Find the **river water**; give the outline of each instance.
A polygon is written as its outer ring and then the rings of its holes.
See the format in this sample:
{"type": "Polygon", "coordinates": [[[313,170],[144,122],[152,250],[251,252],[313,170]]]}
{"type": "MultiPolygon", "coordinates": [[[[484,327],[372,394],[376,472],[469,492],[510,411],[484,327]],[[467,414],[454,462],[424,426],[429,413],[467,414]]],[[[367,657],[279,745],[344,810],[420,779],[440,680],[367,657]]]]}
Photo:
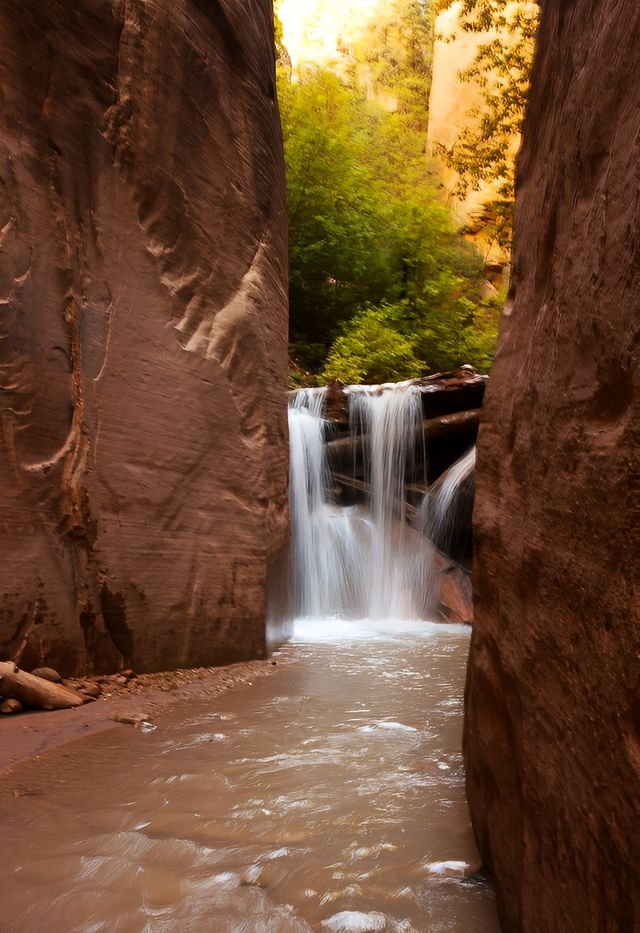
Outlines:
{"type": "Polygon", "coordinates": [[[7,800],[5,778],[0,808],[3,829],[0,929],[5,933],[106,933],[234,931],[269,933],[378,930],[429,933],[498,933],[491,889],[471,873],[476,857],[465,803],[461,743],[463,681],[469,634],[462,628],[416,623],[376,628],[367,623],[304,623],[285,650],[293,656],[277,673],[207,703],[201,701],[163,715],[156,730],[145,733],[126,726],[52,752],[20,769],[18,779],[32,793],[7,800]]]}

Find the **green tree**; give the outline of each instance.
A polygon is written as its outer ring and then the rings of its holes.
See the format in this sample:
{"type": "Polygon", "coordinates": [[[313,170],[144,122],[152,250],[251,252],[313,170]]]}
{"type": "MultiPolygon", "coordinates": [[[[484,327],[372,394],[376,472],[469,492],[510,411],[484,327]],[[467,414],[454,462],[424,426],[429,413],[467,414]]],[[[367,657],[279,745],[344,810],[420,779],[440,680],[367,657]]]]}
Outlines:
{"type": "Polygon", "coordinates": [[[371,24],[354,50],[352,72],[353,78],[371,86],[374,94],[386,95],[393,101],[395,111],[419,134],[426,133],[428,126],[428,112],[432,75],[433,53],[433,16],[429,4],[424,0],[392,0],[371,24]]]}
{"type": "Polygon", "coordinates": [[[319,365],[331,339],[344,319],[352,315],[355,308],[377,291],[384,294],[384,258],[376,248],[381,223],[380,206],[375,196],[375,180],[366,163],[366,138],[360,131],[362,100],[355,90],[348,87],[333,73],[319,69],[307,70],[295,83],[280,76],[279,91],[285,146],[289,222],[291,333],[294,342],[305,343],[309,363],[319,365]]]}
{"type": "Polygon", "coordinates": [[[320,378],[321,383],[338,378],[349,384],[359,383],[372,384],[420,376],[425,370],[425,363],[416,357],[413,341],[402,333],[402,309],[391,305],[384,304],[377,308],[363,308],[352,319],[333,343],[320,378]]]}
{"type": "MultiPolygon", "coordinates": [[[[538,15],[537,6],[530,2],[513,3],[508,0],[462,0],[460,17],[462,30],[473,33],[491,32],[493,36],[480,45],[472,64],[460,73],[461,80],[478,83],[482,91],[482,106],[470,109],[471,125],[462,131],[451,148],[440,146],[439,153],[443,160],[459,174],[458,193],[463,195],[469,188],[477,190],[482,182],[498,180],[500,198],[486,205],[487,222],[495,224],[499,234],[507,233],[510,226],[510,212],[513,199],[513,155],[514,141],[520,133],[527,99],[538,15]]],[[[440,9],[450,6],[453,0],[441,0],[440,9]]]]}
{"type": "Polygon", "coordinates": [[[290,318],[292,378],[295,382],[323,381],[338,376],[346,381],[382,381],[404,378],[469,362],[484,366],[490,363],[493,316],[481,300],[482,259],[456,228],[450,210],[442,203],[433,171],[425,155],[426,123],[424,109],[431,77],[430,26],[427,11],[418,0],[396,0],[406,18],[382,27],[353,52],[355,65],[341,76],[317,67],[292,72],[283,55],[279,72],[279,92],[286,156],[290,259],[290,318]],[[417,94],[403,96],[403,90],[412,85],[417,94]],[[381,87],[389,96],[377,94],[381,87]]]}
{"type": "Polygon", "coordinates": [[[345,324],[331,348],[321,379],[337,378],[351,382],[357,375],[366,381],[385,381],[453,368],[469,361],[484,369],[490,361],[488,355],[497,332],[488,328],[488,313],[480,298],[482,260],[475,248],[458,234],[448,209],[430,197],[427,191],[417,189],[412,198],[390,202],[391,221],[387,234],[395,239],[390,251],[397,274],[384,302],[376,307],[367,306],[345,324]]]}

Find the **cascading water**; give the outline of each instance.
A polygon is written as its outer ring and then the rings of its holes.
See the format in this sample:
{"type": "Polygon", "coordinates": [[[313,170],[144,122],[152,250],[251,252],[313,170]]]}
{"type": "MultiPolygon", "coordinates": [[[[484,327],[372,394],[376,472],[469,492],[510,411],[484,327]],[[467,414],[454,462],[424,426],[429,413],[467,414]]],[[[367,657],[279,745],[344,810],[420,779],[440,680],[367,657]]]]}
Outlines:
{"type": "Polygon", "coordinates": [[[350,538],[351,527],[347,516],[327,499],[330,478],[324,447],[326,425],[321,416],[325,393],[324,389],[298,391],[290,402],[289,413],[290,453],[290,501],[292,528],[292,596],[294,617],[320,617],[337,614],[347,599],[346,589],[352,578],[348,565],[354,552],[350,538]]]}
{"type": "Polygon", "coordinates": [[[401,383],[377,387],[349,386],[350,433],[354,446],[360,444],[364,462],[364,479],[370,490],[368,506],[340,507],[334,503],[330,471],[326,461],[324,440],[328,425],[321,417],[325,390],[301,390],[292,398],[289,411],[291,458],[292,570],[293,613],[298,618],[329,618],[410,619],[425,618],[430,554],[425,540],[405,523],[404,475],[412,469],[417,437],[421,437],[422,405],[418,387],[401,383]]]}
{"type": "Polygon", "coordinates": [[[459,498],[466,483],[473,478],[476,460],[476,446],[472,447],[445,471],[425,496],[418,512],[416,526],[431,539],[436,546],[447,552],[450,551],[451,539],[454,534],[459,498]]]}
{"type": "Polygon", "coordinates": [[[406,523],[405,478],[408,471],[412,472],[417,437],[422,437],[421,427],[423,418],[421,397],[417,386],[401,384],[379,387],[350,387],[350,423],[352,432],[369,437],[369,457],[364,456],[365,480],[370,486],[371,532],[364,561],[367,573],[367,617],[380,619],[391,618],[419,618],[424,604],[428,554],[406,523]]]}
{"type": "Polygon", "coordinates": [[[474,445],[443,474],[438,481],[437,488],[433,496],[434,510],[434,517],[436,521],[441,522],[445,521],[447,513],[450,511],[452,503],[462,484],[474,471],[476,460],[476,449],[474,445]]]}
{"type": "MultiPolygon", "coordinates": [[[[142,929],[279,931],[289,933],[368,930],[496,933],[498,926],[491,892],[474,870],[477,859],[465,804],[460,730],[468,632],[464,626],[425,622],[424,594],[434,553],[426,538],[408,524],[405,480],[411,478],[414,493],[425,470],[420,397],[413,386],[350,389],[351,427],[339,457],[331,446],[331,464],[347,471],[353,457],[353,489],[370,493],[365,504],[343,507],[334,502],[336,482],[348,489],[349,476],[329,470],[326,447],[336,424],[322,420],[325,390],[302,390],[291,402],[291,496],[295,613],[308,619],[293,632],[297,645],[284,649],[271,676],[219,697],[190,695],[187,717],[180,702],[164,710],[157,730],[98,734],[88,744],[48,754],[17,774],[13,769],[0,778],[0,821],[13,844],[4,850],[0,897],[6,929],[28,931],[41,929],[68,930],[142,929]],[[35,790],[16,801],[15,784],[35,790]]],[[[433,487],[454,503],[466,467],[459,463],[433,487]]]]}

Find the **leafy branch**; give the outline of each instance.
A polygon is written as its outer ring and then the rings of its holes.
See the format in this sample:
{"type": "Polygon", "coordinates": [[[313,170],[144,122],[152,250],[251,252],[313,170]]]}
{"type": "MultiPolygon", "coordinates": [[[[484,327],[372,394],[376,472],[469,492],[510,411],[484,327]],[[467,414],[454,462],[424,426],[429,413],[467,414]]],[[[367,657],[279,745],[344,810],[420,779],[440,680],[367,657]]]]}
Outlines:
{"type": "MultiPolygon", "coordinates": [[[[469,110],[470,125],[461,132],[451,147],[440,145],[435,148],[445,164],[456,171],[459,179],[454,193],[462,197],[470,190],[478,190],[484,182],[498,182],[498,192],[501,200],[513,200],[513,152],[522,126],[528,91],[537,20],[537,8],[532,3],[523,2],[515,6],[507,0],[462,0],[460,28],[469,33],[490,33],[490,38],[479,46],[472,64],[458,74],[463,82],[475,82],[482,92],[482,105],[469,110]]],[[[445,9],[451,5],[452,0],[440,0],[439,9],[445,9]]]]}

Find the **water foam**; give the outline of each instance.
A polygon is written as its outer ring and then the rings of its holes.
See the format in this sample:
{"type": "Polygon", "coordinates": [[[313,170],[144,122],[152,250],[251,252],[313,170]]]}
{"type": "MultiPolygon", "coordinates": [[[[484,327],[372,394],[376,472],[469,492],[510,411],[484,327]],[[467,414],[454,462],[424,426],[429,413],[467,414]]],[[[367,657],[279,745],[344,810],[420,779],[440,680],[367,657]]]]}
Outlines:
{"type": "Polygon", "coordinates": [[[407,525],[404,489],[406,472],[414,470],[415,437],[421,437],[422,405],[419,388],[409,383],[381,386],[352,386],[346,390],[350,396],[350,434],[354,449],[361,445],[364,462],[364,480],[370,491],[366,506],[341,507],[334,502],[332,479],[326,456],[325,437],[329,427],[322,417],[325,389],[304,389],[294,395],[289,407],[290,447],[290,499],[292,523],[292,587],[293,615],[299,619],[319,619],[416,620],[425,618],[430,565],[429,550],[423,538],[407,525]]]}

